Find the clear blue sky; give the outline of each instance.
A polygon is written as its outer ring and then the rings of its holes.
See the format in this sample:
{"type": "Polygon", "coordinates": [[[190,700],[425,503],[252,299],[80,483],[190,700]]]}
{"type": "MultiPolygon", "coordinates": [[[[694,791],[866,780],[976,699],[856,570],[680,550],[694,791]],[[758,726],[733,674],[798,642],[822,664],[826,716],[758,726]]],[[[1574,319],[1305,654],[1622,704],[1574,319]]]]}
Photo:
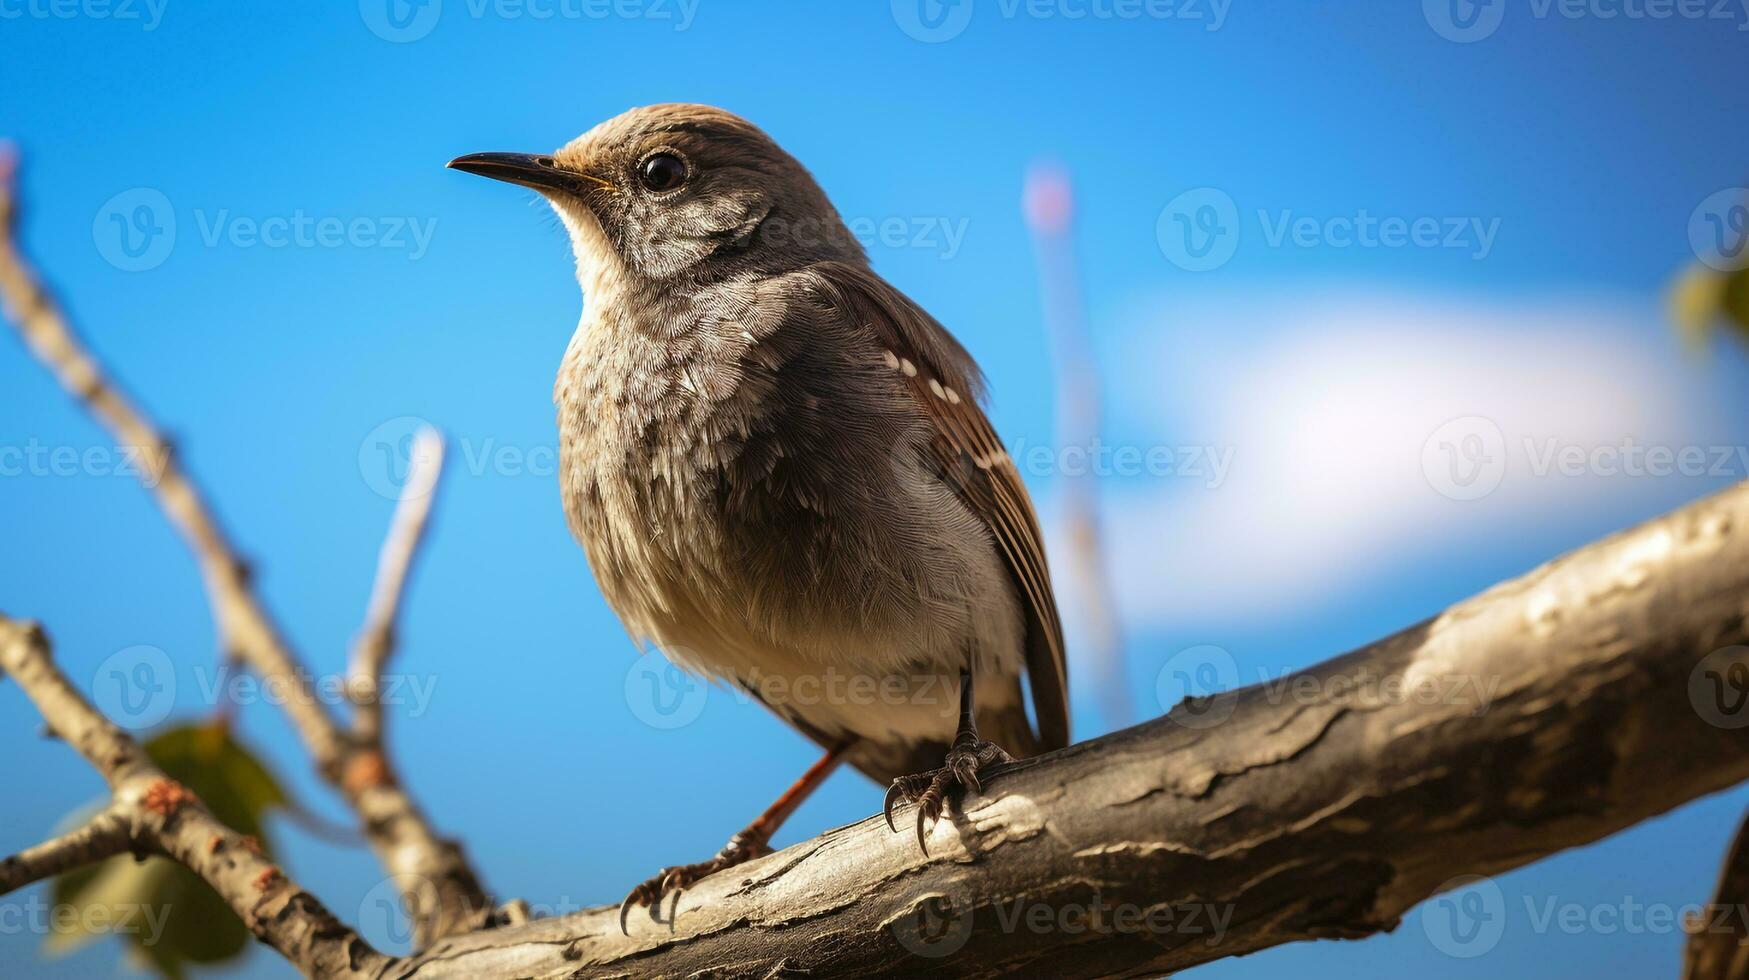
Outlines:
{"type": "MultiPolygon", "coordinates": [[[[1439,4],[1180,2],[1170,17],[1119,17],[1117,0],[820,3],[541,0],[297,5],[0,1],[0,132],[23,147],[24,240],[92,344],[179,442],[260,571],[268,601],[318,671],[335,671],[361,614],[390,504],[377,443],[420,417],[451,435],[452,463],[436,527],[408,607],[401,666],[431,697],[391,719],[401,765],[442,828],[463,838],[493,890],[560,909],[613,900],[660,865],[704,858],[807,764],[814,750],[756,707],[714,690],[692,723],[662,731],[627,688],[634,654],[565,529],[552,474],[551,380],[580,308],[560,228],[530,194],[442,169],[448,158],[475,150],[548,150],[625,107],[661,101],[715,102],[758,121],[811,168],[846,216],[904,231],[870,247],[875,266],[960,334],[993,379],[995,424],[1010,441],[1052,439],[1051,368],[1019,193],[1026,166],[1044,157],[1067,165],[1079,189],[1078,251],[1120,441],[1228,439],[1239,482],[1299,443],[1217,434],[1310,424],[1332,399],[1374,405],[1364,355],[1399,337],[1386,364],[1448,378],[1450,343],[1517,377],[1559,376],[1605,408],[1551,431],[1575,441],[1743,444],[1745,358],[1727,348],[1684,358],[1662,317],[1662,290],[1693,257],[1690,220],[1709,194],[1749,182],[1748,12],[1721,19],[1618,17],[1615,0],[1578,8],[1493,0],[1470,29],[1439,4]],[[1201,273],[1174,262],[1170,201],[1205,186],[1227,198],[1242,229],[1230,261],[1201,273]],[[1295,344],[1325,345],[1299,376],[1307,397],[1229,431],[1205,407],[1254,385],[1295,344]],[[1337,219],[1362,215],[1464,228],[1458,246],[1340,246],[1337,219]],[[1545,334],[1632,374],[1534,360],[1545,334]],[[1378,295],[1391,301],[1356,343],[1336,327],[1378,295]],[[1309,245],[1273,235],[1284,220],[1316,218],[1309,245]],[[1578,310],[1624,311],[1592,332],[1578,310]]],[[[1572,508],[1546,475],[1480,511],[1419,491],[1439,512],[1438,535],[1408,526],[1338,573],[1343,546],[1312,539],[1249,614],[1146,609],[1150,583],[1221,563],[1223,552],[1120,529],[1138,555],[1117,562],[1136,600],[1128,670],[1139,715],[1158,712],[1155,677],[1177,650],[1206,643],[1225,649],[1246,680],[1310,663],[1401,627],[1557,553],[1746,475],[1608,481],[1572,508]]],[[[196,570],[146,495],[125,476],[25,466],[0,479],[0,611],[47,622],[69,673],[86,683],[116,651],[148,644],[177,663],[177,716],[201,713],[214,638],[196,570]]],[[[1541,978],[1558,962],[1574,975],[1672,975],[1680,938],[1665,929],[1537,927],[1547,902],[1594,908],[1701,900],[1748,792],[1738,791],[1502,879],[1507,928],[1486,956],[1449,956],[1416,915],[1388,938],[1282,949],[1206,968],[1198,976],[1541,978]]],[[[0,684],[0,852],[31,844],[101,786],[62,746],[33,739],[35,716],[14,686],[0,684]]],[[[18,344],[0,337],[0,447],[83,450],[107,443],[18,344]]],[[[293,873],[349,919],[380,877],[367,853],[318,842],[283,823],[275,829],[293,873]]],[[[243,708],[243,732],[318,811],[339,815],[272,708],[243,708]]],[[[798,813],[780,843],[873,813],[880,790],[845,773],[798,813]]],[[[83,976],[110,972],[113,946],[40,962],[37,934],[0,930],[8,976],[83,976]]],[[[1338,465],[1290,528],[1375,487],[1371,469],[1338,465]]],[[[1114,505],[1140,512],[1201,492],[1140,479],[1110,481],[1114,505]]],[[[1085,683],[1077,689],[1078,737],[1106,729],[1085,683]]],[[[1241,607],[1246,576],[1271,564],[1257,556],[1225,570],[1241,607]]],[[[279,977],[286,967],[256,949],[241,972],[279,977]]],[[[1256,491],[1269,506],[1290,510],[1300,483],[1256,491]]],[[[1474,415],[1539,416],[1482,399],[1474,415]]],[[[1050,511],[1056,484],[1034,473],[1033,488],[1050,511]]]]}

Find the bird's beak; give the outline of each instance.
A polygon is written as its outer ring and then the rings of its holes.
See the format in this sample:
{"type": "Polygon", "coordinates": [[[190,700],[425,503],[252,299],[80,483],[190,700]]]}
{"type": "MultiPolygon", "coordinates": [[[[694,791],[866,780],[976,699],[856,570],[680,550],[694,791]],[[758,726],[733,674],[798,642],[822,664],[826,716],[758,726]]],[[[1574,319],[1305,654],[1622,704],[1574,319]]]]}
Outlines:
{"type": "Polygon", "coordinates": [[[587,188],[614,190],[613,184],[592,175],[559,167],[551,156],[502,152],[485,152],[464,155],[448,162],[448,168],[541,190],[549,189],[577,193],[587,188]]]}

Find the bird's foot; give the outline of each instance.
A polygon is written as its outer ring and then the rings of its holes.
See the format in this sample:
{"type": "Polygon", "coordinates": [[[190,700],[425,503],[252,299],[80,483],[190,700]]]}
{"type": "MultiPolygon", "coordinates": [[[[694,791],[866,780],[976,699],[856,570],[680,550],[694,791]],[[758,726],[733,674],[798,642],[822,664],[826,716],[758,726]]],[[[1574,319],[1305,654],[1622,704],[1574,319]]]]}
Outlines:
{"type": "Polygon", "coordinates": [[[981,790],[979,772],[986,767],[1012,762],[1014,758],[995,743],[961,733],[947,753],[943,768],[895,779],[886,795],[883,810],[890,829],[898,831],[892,815],[895,803],[902,801],[916,804],[918,812],[916,826],[918,841],[924,852],[928,853],[926,841],[927,831],[940,817],[946,800],[956,786],[971,793],[981,790]]]}
{"type": "MultiPolygon", "coordinates": [[[[771,853],[771,849],[766,843],[737,834],[716,856],[703,862],[663,868],[657,874],[636,887],[624,899],[620,908],[619,917],[622,934],[627,933],[627,915],[632,906],[649,907],[651,918],[655,919],[663,899],[672,894],[676,910],[681,892],[711,874],[771,853]]],[[[670,910],[670,922],[675,913],[670,910]]]]}

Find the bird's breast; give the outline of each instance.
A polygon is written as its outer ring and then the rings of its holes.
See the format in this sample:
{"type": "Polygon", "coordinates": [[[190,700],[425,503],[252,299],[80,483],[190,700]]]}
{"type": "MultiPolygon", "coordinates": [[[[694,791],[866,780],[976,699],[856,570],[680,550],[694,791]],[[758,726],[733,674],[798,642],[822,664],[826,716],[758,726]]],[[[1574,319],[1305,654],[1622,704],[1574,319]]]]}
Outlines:
{"type": "Polygon", "coordinates": [[[751,676],[794,673],[796,664],[854,664],[856,670],[913,672],[958,664],[978,644],[1007,660],[1019,651],[1017,608],[991,541],[970,527],[968,513],[922,465],[928,430],[919,420],[899,413],[870,379],[882,378],[878,348],[859,353],[851,339],[774,328],[751,311],[725,317],[721,303],[674,330],[609,321],[585,322],[567,355],[557,388],[564,507],[603,592],[634,636],[650,638],[691,667],[743,683],[751,676]],[[859,356],[872,366],[865,374],[854,369],[859,356]]]}

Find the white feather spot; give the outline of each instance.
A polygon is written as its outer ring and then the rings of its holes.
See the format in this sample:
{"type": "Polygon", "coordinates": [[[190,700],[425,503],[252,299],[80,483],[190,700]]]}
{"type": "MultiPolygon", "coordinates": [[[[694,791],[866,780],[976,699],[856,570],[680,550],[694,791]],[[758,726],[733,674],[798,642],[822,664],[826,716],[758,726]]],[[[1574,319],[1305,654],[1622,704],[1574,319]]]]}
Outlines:
{"type": "Polygon", "coordinates": [[[961,399],[958,393],[950,387],[944,387],[943,391],[946,399],[951,404],[959,404],[961,399]]]}
{"type": "Polygon", "coordinates": [[[883,350],[882,354],[885,364],[892,369],[898,369],[900,364],[899,360],[895,353],[890,350],[883,350]]]}
{"type": "Polygon", "coordinates": [[[902,358],[899,365],[902,372],[908,377],[916,377],[918,373],[916,366],[911,360],[902,358]]]}
{"type": "Polygon", "coordinates": [[[932,378],[928,382],[931,392],[938,398],[945,399],[945,393],[943,388],[938,381],[932,378]]]}

